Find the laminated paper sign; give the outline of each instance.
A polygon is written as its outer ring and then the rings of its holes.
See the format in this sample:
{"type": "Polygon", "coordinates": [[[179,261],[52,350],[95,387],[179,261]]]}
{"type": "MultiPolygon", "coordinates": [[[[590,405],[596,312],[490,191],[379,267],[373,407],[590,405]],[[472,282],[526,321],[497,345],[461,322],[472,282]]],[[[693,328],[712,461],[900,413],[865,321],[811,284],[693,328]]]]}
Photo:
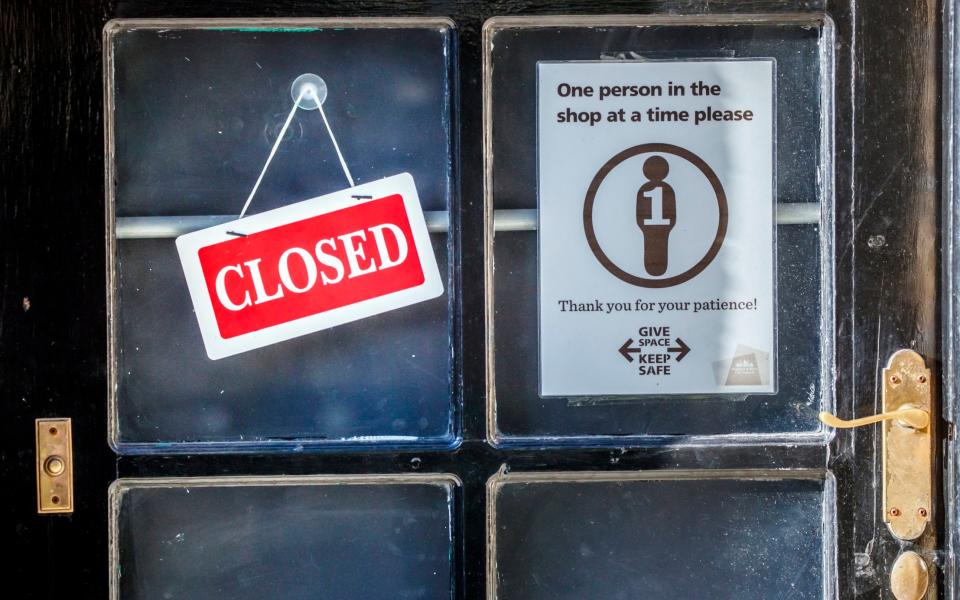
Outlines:
{"type": "Polygon", "coordinates": [[[401,174],[188,234],[178,237],[177,247],[208,356],[218,359],[437,297],[444,290],[414,182],[410,174],[401,174]]]}
{"type": "Polygon", "coordinates": [[[542,396],[627,396],[677,394],[752,394],[776,392],[775,257],[774,60],[723,60],[539,62],[538,66],[539,257],[540,381],[542,396]]]}

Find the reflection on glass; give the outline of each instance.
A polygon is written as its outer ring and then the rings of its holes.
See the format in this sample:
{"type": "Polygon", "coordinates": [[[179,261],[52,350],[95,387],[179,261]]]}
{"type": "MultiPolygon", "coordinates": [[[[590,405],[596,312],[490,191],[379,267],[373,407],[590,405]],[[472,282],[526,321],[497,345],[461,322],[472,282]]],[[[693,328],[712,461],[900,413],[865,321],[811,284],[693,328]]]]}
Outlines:
{"type": "Polygon", "coordinates": [[[335,479],[330,477],[250,478],[219,478],[215,480],[121,480],[112,491],[113,562],[111,584],[118,600],[192,598],[341,600],[405,598],[431,600],[454,597],[452,517],[456,480],[442,476],[393,478],[382,476],[363,476],[335,479]]]}
{"type": "Polygon", "coordinates": [[[702,598],[739,600],[747,598],[828,598],[833,568],[829,550],[832,543],[832,516],[833,481],[812,473],[763,474],[685,473],[660,472],[656,474],[619,473],[513,474],[491,481],[488,503],[492,516],[490,536],[493,545],[489,550],[494,569],[490,573],[488,597],[503,600],[558,600],[569,599],[616,600],[640,598],[702,598]]]}

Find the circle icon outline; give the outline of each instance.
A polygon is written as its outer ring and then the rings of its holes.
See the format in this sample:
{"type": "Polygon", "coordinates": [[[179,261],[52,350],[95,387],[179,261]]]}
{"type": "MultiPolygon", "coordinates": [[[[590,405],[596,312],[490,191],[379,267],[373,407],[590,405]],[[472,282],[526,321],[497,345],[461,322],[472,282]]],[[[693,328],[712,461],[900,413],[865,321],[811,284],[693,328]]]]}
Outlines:
{"type": "Polygon", "coordinates": [[[717,175],[705,161],[693,152],[675,145],[663,143],[647,143],[630,147],[615,155],[604,164],[592,179],[585,198],[583,212],[584,231],[589,245],[594,255],[604,268],[619,279],[635,286],[649,288],[662,288],[671,287],[688,281],[703,271],[716,257],[725,238],[728,222],[728,208],[725,193],[717,175]],[[674,276],[657,279],[641,277],[628,272],[616,265],[601,248],[596,236],[593,221],[593,209],[599,187],[612,170],[628,159],[638,155],[649,153],[670,154],[687,160],[701,171],[710,184],[716,196],[719,212],[717,231],[710,247],[704,256],[690,268],[683,272],[674,276]]]}

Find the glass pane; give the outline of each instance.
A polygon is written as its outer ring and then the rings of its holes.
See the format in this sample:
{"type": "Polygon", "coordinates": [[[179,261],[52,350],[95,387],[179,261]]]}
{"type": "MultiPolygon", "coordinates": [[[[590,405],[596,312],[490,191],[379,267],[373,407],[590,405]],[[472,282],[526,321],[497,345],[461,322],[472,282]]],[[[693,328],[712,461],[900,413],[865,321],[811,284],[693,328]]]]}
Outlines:
{"type": "Polygon", "coordinates": [[[801,472],[774,475],[664,472],[656,474],[617,473],[511,474],[490,483],[494,569],[489,576],[490,597],[502,600],[573,599],[616,600],[638,598],[703,598],[739,600],[745,598],[831,598],[833,493],[832,480],[801,472]]]}
{"type": "MultiPolygon", "coordinates": [[[[829,21],[812,16],[733,23],[729,20],[710,22],[707,17],[621,20],[601,23],[602,18],[580,25],[572,17],[560,25],[548,18],[499,19],[486,27],[488,130],[488,215],[496,225],[486,253],[493,266],[490,283],[493,305],[490,383],[489,433],[496,444],[590,444],[657,443],[697,436],[765,435],[766,439],[819,440],[825,435],[816,414],[832,406],[831,211],[832,207],[830,143],[832,30],[829,21]],[[775,200],[777,209],[774,298],[777,346],[774,354],[776,393],[665,395],[642,385],[628,395],[547,396],[540,391],[538,277],[537,65],[562,61],[633,61],[745,59],[775,60],[775,200]]],[[[617,354],[617,346],[632,333],[628,328],[610,349],[610,360],[621,361],[625,369],[636,369],[617,354]]],[[[625,291],[637,299],[658,291],[636,287],[625,291]]],[[[571,233],[571,243],[579,243],[583,230],[571,233]]],[[[575,332],[566,343],[576,347],[579,334],[575,332]]]]}
{"type": "Polygon", "coordinates": [[[271,480],[254,478],[219,478],[215,480],[119,480],[111,493],[113,563],[111,580],[114,597],[124,600],[203,598],[259,599],[263,598],[344,600],[412,598],[425,599],[452,598],[455,592],[453,528],[454,495],[458,484],[452,477],[359,477],[337,479],[329,477],[294,477],[271,480]]]}
{"type": "Polygon", "coordinates": [[[288,22],[232,21],[202,23],[117,21],[108,27],[108,131],[112,132],[112,278],[112,441],[121,452],[287,449],[330,445],[451,446],[458,440],[458,404],[452,352],[455,341],[453,238],[448,212],[453,201],[454,29],[445,19],[367,20],[305,20],[288,22]],[[414,178],[445,290],[441,297],[218,360],[207,358],[175,244],[175,235],[237,218],[287,118],[291,123],[251,203],[250,215],[351,187],[323,119],[327,119],[356,185],[407,172],[414,178]],[[303,73],[319,73],[328,87],[323,112],[292,109],[291,84],[303,73]]]}

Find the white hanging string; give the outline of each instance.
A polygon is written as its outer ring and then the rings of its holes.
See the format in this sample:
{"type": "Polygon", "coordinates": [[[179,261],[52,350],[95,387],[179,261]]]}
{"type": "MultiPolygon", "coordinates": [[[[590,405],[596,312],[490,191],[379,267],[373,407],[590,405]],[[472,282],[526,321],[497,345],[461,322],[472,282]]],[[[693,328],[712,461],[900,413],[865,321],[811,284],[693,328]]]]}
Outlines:
{"type": "Polygon", "coordinates": [[[308,88],[308,92],[316,101],[321,115],[338,157],[342,168],[351,187],[355,187],[354,181],[345,161],[333,132],[324,111],[323,106],[316,94],[316,93],[313,87],[308,88]]]}
{"type": "Polygon", "coordinates": [[[294,103],[259,175],[237,219],[242,219],[249,207],[279,146],[283,139],[301,102],[305,96],[311,96],[316,103],[339,160],[340,164],[351,187],[356,186],[323,109],[322,103],[317,95],[315,88],[311,86],[304,86],[294,103]]]}
{"type": "Polygon", "coordinates": [[[269,166],[292,121],[292,119],[298,108],[301,101],[305,95],[305,91],[301,91],[290,112],[273,146],[254,186],[245,202],[238,218],[243,218],[255,194],[258,189],[269,166]]]}

